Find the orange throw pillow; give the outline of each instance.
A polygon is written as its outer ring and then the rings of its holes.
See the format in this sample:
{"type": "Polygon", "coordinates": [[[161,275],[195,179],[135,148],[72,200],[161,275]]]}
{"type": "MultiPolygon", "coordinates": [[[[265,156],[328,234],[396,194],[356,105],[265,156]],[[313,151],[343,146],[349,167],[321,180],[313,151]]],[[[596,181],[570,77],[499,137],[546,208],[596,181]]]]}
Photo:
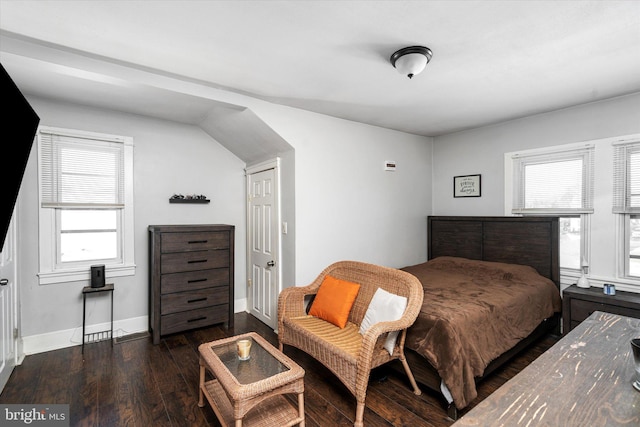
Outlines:
{"type": "Polygon", "coordinates": [[[315,316],[331,323],[343,329],[346,325],[351,308],[359,291],[360,285],[355,283],[342,280],[327,275],[324,279],[312,304],[309,315],[315,316]]]}

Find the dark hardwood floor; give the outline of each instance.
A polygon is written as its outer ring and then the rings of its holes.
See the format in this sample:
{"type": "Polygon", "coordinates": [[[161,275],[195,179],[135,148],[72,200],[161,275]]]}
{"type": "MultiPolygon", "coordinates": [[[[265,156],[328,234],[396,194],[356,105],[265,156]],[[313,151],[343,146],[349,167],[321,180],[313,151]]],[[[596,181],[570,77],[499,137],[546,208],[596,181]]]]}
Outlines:
{"type": "MultiPolygon", "coordinates": [[[[204,342],[250,331],[256,331],[277,347],[277,337],[270,328],[246,313],[235,314],[235,327],[230,330],[217,326],[165,337],[159,345],[153,345],[149,337],[120,341],[111,346],[108,341],[85,345],[84,359],[79,346],[27,356],[22,364],[16,367],[0,397],[0,403],[43,404],[70,404],[70,425],[75,426],[220,426],[209,406],[202,408],[197,407],[199,370],[197,346],[204,342]]],[[[364,420],[366,426],[449,426],[454,422],[448,418],[441,399],[424,388],[421,397],[413,394],[406,378],[389,367],[381,367],[373,372],[368,390],[364,420]]],[[[352,426],[355,413],[355,399],[328,370],[304,353],[291,347],[285,347],[285,353],[305,369],[305,403],[306,423],[307,427],[352,426]]],[[[551,335],[540,340],[482,382],[478,388],[479,396],[466,410],[476,405],[555,343],[559,338],[551,335]]]]}

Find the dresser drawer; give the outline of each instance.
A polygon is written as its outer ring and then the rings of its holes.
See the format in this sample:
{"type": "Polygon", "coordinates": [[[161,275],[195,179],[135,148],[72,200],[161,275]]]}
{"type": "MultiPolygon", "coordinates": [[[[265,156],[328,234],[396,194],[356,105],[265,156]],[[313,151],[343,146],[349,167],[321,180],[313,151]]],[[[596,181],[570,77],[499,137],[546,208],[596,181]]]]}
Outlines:
{"type": "Polygon", "coordinates": [[[220,231],[222,232],[197,232],[175,233],[163,233],[161,245],[163,253],[194,251],[222,249],[229,249],[229,232],[220,231]]]}
{"type": "Polygon", "coordinates": [[[614,305],[582,300],[572,299],[571,302],[571,321],[576,322],[582,322],[595,311],[600,311],[630,317],[639,317],[640,311],[636,309],[614,305]]]}
{"type": "Polygon", "coordinates": [[[213,269],[217,268],[228,267],[230,263],[230,254],[229,250],[212,250],[210,251],[200,251],[177,253],[169,253],[161,255],[161,274],[213,269]]]}
{"type": "Polygon", "coordinates": [[[169,314],[184,311],[197,309],[225,303],[229,301],[229,291],[228,287],[217,287],[167,294],[161,296],[161,315],[169,314]]]}
{"type": "Polygon", "coordinates": [[[229,304],[193,310],[171,314],[161,316],[160,327],[162,335],[188,330],[201,327],[229,321],[229,304]]]}
{"type": "Polygon", "coordinates": [[[193,271],[193,272],[174,273],[162,275],[160,279],[161,286],[160,293],[164,294],[206,288],[230,284],[230,275],[229,268],[217,268],[219,269],[193,271]]]}

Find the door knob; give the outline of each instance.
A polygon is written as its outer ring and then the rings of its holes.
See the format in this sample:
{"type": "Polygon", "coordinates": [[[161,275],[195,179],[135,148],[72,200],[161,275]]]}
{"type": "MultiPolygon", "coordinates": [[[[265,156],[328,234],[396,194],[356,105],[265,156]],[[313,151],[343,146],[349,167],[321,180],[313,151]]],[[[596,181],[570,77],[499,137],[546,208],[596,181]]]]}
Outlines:
{"type": "Polygon", "coordinates": [[[267,265],[268,267],[272,267],[275,266],[275,262],[276,261],[272,260],[268,262],[267,265]]]}
{"type": "Polygon", "coordinates": [[[8,279],[4,278],[2,279],[0,279],[0,286],[4,286],[8,285],[9,282],[8,279]]]}

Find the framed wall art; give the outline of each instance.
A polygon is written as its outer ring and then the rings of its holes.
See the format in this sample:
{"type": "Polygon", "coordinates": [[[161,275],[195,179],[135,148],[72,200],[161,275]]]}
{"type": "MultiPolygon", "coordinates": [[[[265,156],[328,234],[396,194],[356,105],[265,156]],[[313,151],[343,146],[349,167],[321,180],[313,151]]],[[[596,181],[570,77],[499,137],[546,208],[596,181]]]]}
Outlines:
{"type": "Polygon", "coordinates": [[[454,198],[463,197],[481,197],[481,177],[480,173],[475,175],[454,176],[454,198]]]}

